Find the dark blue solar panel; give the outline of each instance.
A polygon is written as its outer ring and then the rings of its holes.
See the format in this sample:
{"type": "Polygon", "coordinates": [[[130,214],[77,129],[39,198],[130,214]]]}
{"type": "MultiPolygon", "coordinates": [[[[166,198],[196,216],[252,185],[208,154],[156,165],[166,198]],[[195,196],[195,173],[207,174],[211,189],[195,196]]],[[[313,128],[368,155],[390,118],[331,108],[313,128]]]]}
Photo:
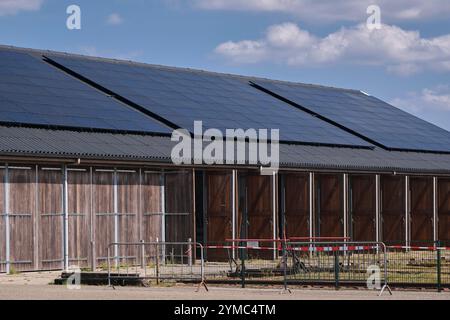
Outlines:
{"type": "Polygon", "coordinates": [[[390,105],[376,98],[358,91],[323,87],[265,80],[256,80],[255,84],[269,91],[347,128],[390,149],[397,149],[444,152],[450,152],[450,132],[440,128],[390,105]]]}
{"type": "Polygon", "coordinates": [[[49,125],[67,127],[74,127],[94,129],[166,133],[170,133],[169,129],[147,116],[113,99],[70,76],[65,74],[36,57],[26,53],[9,50],[0,50],[0,121],[5,122],[35,125],[49,125]]]}
{"type": "Polygon", "coordinates": [[[285,141],[291,141],[309,143],[372,147],[372,145],[359,138],[293,107],[270,96],[262,93],[250,86],[247,79],[239,77],[196,71],[105,60],[58,55],[46,55],[51,59],[69,69],[173,123],[192,132],[194,121],[203,120],[203,129],[216,128],[223,132],[227,129],[280,129],[280,140],[285,141]]]}

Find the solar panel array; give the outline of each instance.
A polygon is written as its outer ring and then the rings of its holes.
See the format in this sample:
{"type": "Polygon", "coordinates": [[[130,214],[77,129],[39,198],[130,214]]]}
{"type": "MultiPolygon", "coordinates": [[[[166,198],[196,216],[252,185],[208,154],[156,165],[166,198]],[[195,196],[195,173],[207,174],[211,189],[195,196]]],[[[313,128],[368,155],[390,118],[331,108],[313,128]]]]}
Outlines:
{"type": "Polygon", "coordinates": [[[371,147],[372,145],[361,139],[319,119],[297,109],[250,86],[248,80],[240,77],[179,69],[152,66],[59,55],[46,55],[46,57],[88,79],[173,123],[192,132],[194,121],[199,120],[203,121],[203,129],[216,128],[223,132],[227,129],[280,129],[280,140],[287,141],[322,144],[371,147]]]}
{"type": "Polygon", "coordinates": [[[449,132],[390,105],[376,98],[358,91],[323,87],[265,80],[256,80],[255,84],[302,107],[320,115],[389,149],[398,149],[422,151],[450,152],[450,136],[449,132]]]}
{"type": "Polygon", "coordinates": [[[38,57],[26,53],[10,50],[0,50],[0,122],[50,126],[111,130],[148,132],[155,133],[170,133],[169,129],[147,116],[111,98],[91,87],[51,66],[38,57]]]}

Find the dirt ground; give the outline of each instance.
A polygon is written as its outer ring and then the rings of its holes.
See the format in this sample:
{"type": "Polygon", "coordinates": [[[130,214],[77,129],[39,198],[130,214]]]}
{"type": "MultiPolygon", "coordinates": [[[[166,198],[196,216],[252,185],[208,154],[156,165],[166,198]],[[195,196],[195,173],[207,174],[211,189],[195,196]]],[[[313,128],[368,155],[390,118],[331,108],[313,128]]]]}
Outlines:
{"type": "Polygon", "coordinates": [[[343,289],[338,291],[330,289],[293,289],[291,294],[282,294],[280,288],[253,288],[243,289],[236,287],[227,287],[209,286],[209,293],[203,289],[195,293],[196,287],[191,285],[177,285],[169,287],[153,287],[145,288],[123,287],[112,288],[97,286],[83,286],[78,290],[70,290],[65,286],[58,286],[51,284],[55,278],[59,276],[60,272],[42,272],[40,273],[27,273],[15,275],[0,275],[0,300],[28,300],[32,299],[45,300],[79,300],[83,299],[96,300],[162,300],[272,300],[365,300],[450,300],[450,292],[437,293],[432,291],[401,291],[395,290],[392,297],[386,292],[382,297],[378,297],[378,292],[365,290],[343,289]]]}

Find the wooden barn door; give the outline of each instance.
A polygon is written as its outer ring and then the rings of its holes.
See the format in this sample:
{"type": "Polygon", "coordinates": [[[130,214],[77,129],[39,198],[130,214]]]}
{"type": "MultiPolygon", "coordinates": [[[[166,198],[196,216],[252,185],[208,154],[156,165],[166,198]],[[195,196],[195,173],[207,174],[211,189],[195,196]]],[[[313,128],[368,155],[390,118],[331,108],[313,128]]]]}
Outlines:
{"type": "Polygon", "coordinates": [[[411,237],[412,245],[430,245],[433,240],[434,236],[433,200],[433,178],[410,177],[410,186],[411,208],[410,217],[411,221],[410,225],[411,229],[411,237]]]}
{"type": "MultiPolygon", "coordinates": [[[[207,242],[211,245],[223,244],[226,239],[232,239],[232,198],[231,193],[232,185],[232,174],[229,172],[211,172],[205,171],[206,193],[206,211],[207,215],[206,219],[207,229],[207,242]]],[[[213,249],[208,251],[208,260],[222,260],[228,258],[228,254],[226,250],[219,250],[213,249]]]]}
{"type": "Polygon", "coordinates": [[[91,174],[90,169],[67,169],[68,218],[68,231],[69,253],[69,264],[83,267],[92,266],[91,241],[91,174]]]}
{"type": "Polygon", "coordinates": [[[165,174],[165,236],[166,242],[186,242],[190,239],[195,242],[195,239],[193,209],[193,190],[192,171],[186,170],[187,171],[167,172],[165,174]]]}
{"type": "Polygon", "coordinates": [[[438,239],[446,242],[446,245],[449,245],[450,239],[450,179],[443,179],[439,178],[438,181],[438,239]]]}
{"type": "MultiPolygon", "coordinates": [[[[162,194],[161,194],[163,183],[163,176],[160,172],[150,171],[142,171],[141,194],[142,218],[141,226],[142,230],[141,237],[145,242],[163,241],[162,234],[162,194]]],[[[154,262],[156,257],[156,246],[145,246],[145,253],[148,259],[154,262]]]]}
{"type": "MultiPolygon", "coordinates": [[[[118,241],[122,243],[136,243],[140,241],[139,219],[139,172],[132,170],[116,170],[117,194],[117,225],[118,241]]],[[[135,265],[139,262],[138,258],[139,248],[135,246],[122,246],[118,248],[122,264],[135,265]]]]}
{"type": "Polygon", "coordinates": [[[382,241],[389,243],[401,244],[405,243],[405,205],[406,201],[405,194],[405,177],[397,176],[382,176],[381,179],[382,199],[381,212],[382,234],[382,241]]]}
{"type": "Polygon", "coordinates": [[[350,236],[352,241],[376,241],[376,175],[352,175],[349,180],[350,206],[350,236]]]}
{"type": "Polygon", "coordinates": [[[9,210],[10,232],[10,255],[11,267],[17,271],[30,271],[38,269],[37,260],[38,256],[37,247],[37,235],[36,231],[37,227],[36,220],[36,170],[34,166],[26,167],[17,167],[9,166],[9,210]]]}
{"type": "MultiPolygon", "coordinates": [[[[115,241],[115,221],[116,217],[114,205],[114,170],[109,170],[95,169],[93,173],[93,205],[95,245],[95,252],[98,264],[103,264],[107,262],[107,246],[115,241]]],[[[111,256],[112,258],[115,254],[113,247],[111,250],[111,256]]]]}
{"type": "Polygon", "coordinates": [[[344,237],[344,230],[343,226],[344,222],[343,215],[343,181],[341,175],[333,174],[316,174],[317,200],[316,210],[317,224],[316,236],[323,237],[344,237]]]}
{"type": "Polygon", "coordinates": [[[63,173],[61,168],[39,167],[38,184],[38,217],[39,239],[39,269],[44,270],[63,269],[63,220],[62,197],[62,189],[63,173]]]}
{"type": "MultiPolygon", "coordinates": [[[[252,239],[273,239],[273,234],[274,226],[272,200],[273,196],[272,191],[272,176],[264,176],[257,174],[250,174],[246,175],[241,175],[239,179],[239,213],[240,231],[239,238],[252,239]]],[[[273,257],[273,252],[266,250],[264,251],[251,250],[247,251],[251,258],[260,258],[269,259],[273,257]]],[[[260,242],[260,246],[272,247],[274,243],[264,242],[260,242]]]]}
{"type": "Polygon", "coordinates": [[[284,206],[284,213],[285,235],[287,238],[294,237],[309,237],[310,213],[309,210],[309,175],[305,174],[285,174],[282,176],[283,182],[284,206]]]}

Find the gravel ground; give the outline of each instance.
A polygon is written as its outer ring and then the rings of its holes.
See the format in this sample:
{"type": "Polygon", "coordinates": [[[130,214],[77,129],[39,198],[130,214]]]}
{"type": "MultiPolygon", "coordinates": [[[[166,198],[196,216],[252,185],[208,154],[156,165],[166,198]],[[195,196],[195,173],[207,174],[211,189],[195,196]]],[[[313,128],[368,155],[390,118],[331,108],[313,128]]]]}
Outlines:
{"type": "Polygon", "coordinates": [[[386,292],[382,297],[378,297],[378,292],[363,290],[357,290],[343,289],[338,291],[327,289],[294,289],[291,294],[281,294],[279,289],[257,289],[253,288],[243,289],[235,287],[225,287],[210,286],[210,291],[206,292],[203,288],[200,292],[195,292],[196,287],[189,285],[178,285],[170,287],[133,288],[129,287],[119,287],[115,289],[105,287],[83,286],[78,290],[70,290],[63,286],[58,286],[49,284],[61,273],[55,272],[31,273],[7,276],[0,274],[0,300],[15,299],[27,300],[31,299],[46,300],[58,299],[63,300],[78,300],[82,299],[97,300],[113,300],[117,299],[130,300],[202,300],[206,299],[217,300],[283,300],[287,299],[300,300],[368,300],[376,299],[391,300],[450,300],[450,292],[437,293],[430,291],[395,291],[392,297],[386,292]]]}

